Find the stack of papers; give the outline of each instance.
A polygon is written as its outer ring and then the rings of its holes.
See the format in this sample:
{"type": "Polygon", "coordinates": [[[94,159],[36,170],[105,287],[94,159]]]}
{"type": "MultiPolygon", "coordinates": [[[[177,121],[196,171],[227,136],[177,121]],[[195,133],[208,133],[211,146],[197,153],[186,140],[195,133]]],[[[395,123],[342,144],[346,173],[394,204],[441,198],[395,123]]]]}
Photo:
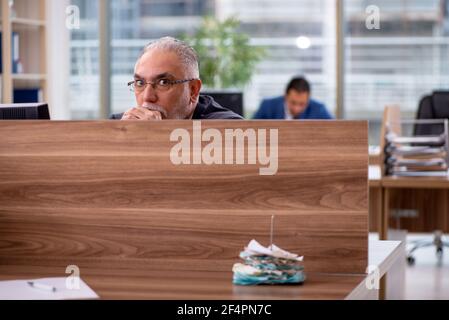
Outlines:
{"type": "Polygon", "coordinates": [[[398,136],[394,133],[390,133],[386,135],[386,137],[387,141],[391,143],[398,144],[410,144],[428,146],[444,146],[446,139],[444,134],[437,136],[418,136],[408,137],[398,136]]]}
{"type": "Polygon", "coordinates": [[[271,247],[264,247],[255,240],[252,240],[245,249],[240,253],[240,257],[245,263],[236,263],[233,267],[233,283],[239,285],[277,284],[282,284],[303,283],[305,280],[304,269],[302,265],[303,257],[299,257],[297,254],[293,254],[282,249],[273,244],[271,247]]]}
{"type": "Polygon", "coordinates": [[[387,153],[405,156],[416,157],[422,156],[424,157],[428,155],[436,156],[446,156],[445,149],[444,147],[440,147],[418,146],[401,146],[389,145],[386,149],[387,153]]]}
{"type": "Polygon", "coordinates": [[[400,176],[439,176],[443,177],[448,175],[448,155],[446,134],[431,136],[424,136],[402,137],[392,133],[386,134],[385,161],[385,172],[387,175],[400,176]]]}

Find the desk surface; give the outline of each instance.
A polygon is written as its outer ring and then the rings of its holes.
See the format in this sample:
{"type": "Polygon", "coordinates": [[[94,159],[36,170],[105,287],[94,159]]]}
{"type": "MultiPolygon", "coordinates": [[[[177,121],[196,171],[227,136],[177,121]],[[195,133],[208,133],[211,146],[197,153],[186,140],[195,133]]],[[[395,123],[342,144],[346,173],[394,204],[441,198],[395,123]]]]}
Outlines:
{"type": "Polygon", "coordinates": [[[382,186],[390,188],[408,188],[431,189],[449,189],[449,177],[395,177],[389,176],[382,178],[382,186]]]}
{"type": "Polygon", "coordinates": [[[267,297],[272,298],[344,298],[364,276],[368,262],[367,121],[307,122],[261,121],[168,121],[149,123],[134,121],[28,122],[12,121],[0,126],[0,149],[5,150],[0,156],[0,264],[0,273],[16,277],[66,276],[65,271],[67,265],[78,265],[83,279],[103,298],[225,298],[234,299],[267,297]],[[309,278],[307,285],[287,287],[237,287],[232,285],[231,269],[244,245],[254,238],[265,244],[269,243],[271,218],[274,213],[276,217],[274,231],[275,243],[286,250],[299,253],[307,258],[306,268],[309,278]],[[331,278],[313,273],[342,274],[350,276],[331,278]],[[270,152],[270,163],[265,165],[268,154],[253,152],[259,148],[270,152]],[[207,144],[206,137],[213,132],[214,143],[207,144]],[[272,169],[272,176],[262,169],[272,169]]]}
{"type": "MultiPolygon", "coordinates": [[[[271,286],[237,286],[232,284],[232,272],[205,272],[193,271],[186,273],[160,271],[148,273],[141,271],[134,271],[124,270],[119,273],[113,273],[105,266],[103,270],[98,269],[86,271],[81,270],[81,278],[103,299],[241,299],[352,299],[363,298],[366,294],[365,275],[345,275],[314,273],[306,273],[307,279],[305,285],[271,286]]],[[[396,241],[369,241],[369,264],[378,266],[381,276],[385,273],[397,255],[400,242],[396,241]]],[[[0,279],[4,280],[36,278],[52,276],[58,277],[66,275],[57,270],[52,270],[47,267],[35,267],[31,268],[23,266],[0,266],[0,279]]]]}
{"type": "Polygon", "coordinates": [[[422,189],[431,188],[437,188],[444,189],[449,188],[449,177],[404,177],[390,176],[382,177],[381,174],[379,165],[369,165],[369,186],[372,187],[380,187],[380,186],[392,188],[418,188],[422,189]]]}

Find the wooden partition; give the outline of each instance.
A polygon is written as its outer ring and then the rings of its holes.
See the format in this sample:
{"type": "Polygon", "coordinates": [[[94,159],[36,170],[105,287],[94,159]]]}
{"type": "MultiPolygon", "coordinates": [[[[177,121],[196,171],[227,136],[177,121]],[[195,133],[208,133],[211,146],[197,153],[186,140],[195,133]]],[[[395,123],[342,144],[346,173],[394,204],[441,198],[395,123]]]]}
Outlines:
{"type": "Polygon", "coordinates": [[[304,255],[306,272],[345,273],[364,274],[367,266],[368,238],[367,170],[368,166],[367,122],[362,121],[320,121],[298,122],[276,121],[201,121],[202,132],[215,127],[225,137],[225,129],[260,130],[278,130],[278,169],[275,175],[259,175],[260,164],[194,164],[173,165],[169,154],[176,143],[169,140],[174,129],[185,128],[193,138],[193,121],[132,122],[109,121],[89,122],[6,121],[0,124],[0,267],[32,270],[35,276],[48,268],[62,270],[68,265],[76,264],[84,275],[144,272],[163,272],[168,279],[171,272],[230,271],[234,262],[239,261],[238,254],[252,238],[269,245],[271,215],[275,215],[274,243],[287,250],[304,255]]]}

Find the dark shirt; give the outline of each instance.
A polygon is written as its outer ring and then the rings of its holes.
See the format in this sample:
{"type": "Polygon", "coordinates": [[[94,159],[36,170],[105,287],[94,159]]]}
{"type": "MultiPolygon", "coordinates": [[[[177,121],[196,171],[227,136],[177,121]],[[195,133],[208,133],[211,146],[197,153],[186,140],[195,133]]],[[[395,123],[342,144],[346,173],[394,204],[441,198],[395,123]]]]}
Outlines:
{"type": "MultiPolygon", "coordinates": [[[[275,98],[267,99],[263,100],[259,109],[252,118],[254,119],[286,119],[286,109],[284,96],[280,96],[275,98]]],[[[333,119],[333,116],[329,113],[324,105],[316,100],[310,99],[309,104],[303,112],[295,117],[295,119],[333,119]]]]}
{"type": "MultiPolygon", "coordinates": [[[[241,116],[226,108],[218,104],[212,97],[204,95],[200,95],[198,103],[193,114],[193,118],[191,118],[195,120],[197,119],[201,120],[206,119],[243,119],[241,116]]],[[[119,120],[123,117],[123,113],[119,114],[114,114],[109,118],[115,120],[119,120]]]]}

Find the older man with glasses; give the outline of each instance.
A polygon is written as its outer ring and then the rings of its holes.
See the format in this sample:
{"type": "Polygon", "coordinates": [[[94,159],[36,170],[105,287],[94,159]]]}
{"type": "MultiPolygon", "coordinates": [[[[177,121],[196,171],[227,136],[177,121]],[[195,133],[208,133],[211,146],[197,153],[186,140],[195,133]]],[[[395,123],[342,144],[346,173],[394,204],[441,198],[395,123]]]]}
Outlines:
{"type": "Polygon", "coordinates": [[[134,80],[127,84],[135,94],[137,106],[121,114],[114,114],[110,119],[133,120],[193,119],[242,119],[241,116],[221,106],[210,97],[200,95],[202,83],[199,77],[199,65],[197,55],[193,48],[181,41],[170,37],[165,37],[147,45],[144,49],[135,66],[134,80]]]}

